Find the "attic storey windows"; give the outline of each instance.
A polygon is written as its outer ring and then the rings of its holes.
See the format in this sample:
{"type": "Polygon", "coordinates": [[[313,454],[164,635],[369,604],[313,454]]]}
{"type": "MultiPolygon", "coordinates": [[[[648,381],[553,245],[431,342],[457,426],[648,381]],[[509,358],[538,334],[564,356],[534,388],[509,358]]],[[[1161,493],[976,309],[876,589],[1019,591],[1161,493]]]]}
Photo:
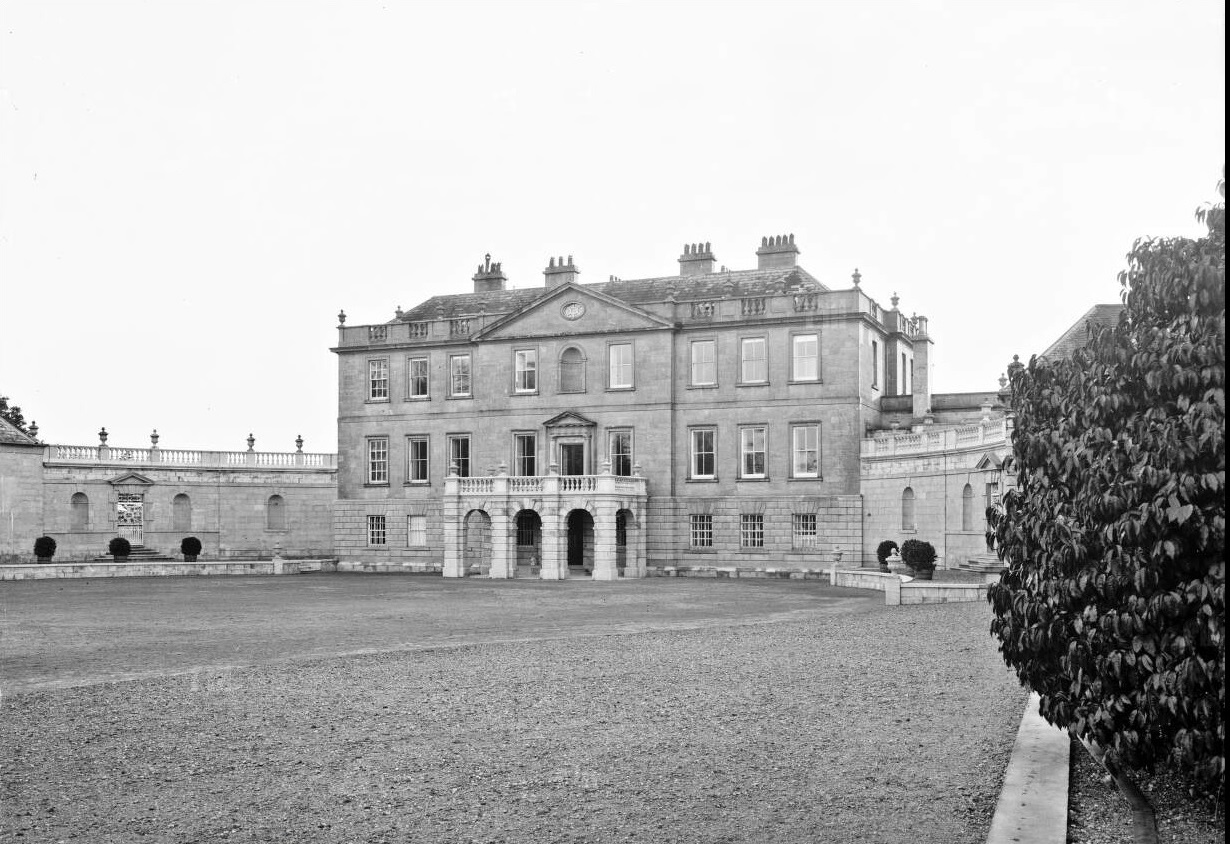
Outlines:
{"type": "Polygon", "coordinates": [[[424,357],[409,357],[407,361],[407,398],[412,399],[429,399],[429,378],[428,359],[424,357]]]}
{"type": "Polygon", "coordinates": [[[538,357],[537,350],[516,350],[515,355],[515,377],[514,388],[516,393],[536,393],[538,389],[537,374],[537,363],[538,357]]]}
{"type": "Polygon", "coordinates": [[[716,359],[716,340],[701,340],[691,342],[691,386],[714,386],[717,382],[716,359]]]}
{"type": "Polygon", "coordinates": [[[388,358],[368,359],[368,401],[386,402],[389,400],[389,363],[388,358]]]}
{"type": "Polygon", "coordinates": [[[762,337],[742,338],[740,345],[740,384],[759,384],[766,383],[768,379],[767,362],[767,349],[766,338],[762,337]]]}
{"type": "Polygon", "coordinates": [[[450,386],[449,393],[451,397],[470,397],[472,388],[471,379],[471,356],[467,354],[450,356],[450,386]]]}
{"type": "Polygon", "coordinates": [[[792,381],[818,381],[820,373],[819,366],[819,351],[818,334],[799,334],[792,337],[792,381]]]}
{"type": "Polygon", "coordinates": [[[609,361],[609,389],[632,389],[634,385],[633,380],[633,348],[631,343],[624,344],[613,344],[608,347],[609,361]]]}

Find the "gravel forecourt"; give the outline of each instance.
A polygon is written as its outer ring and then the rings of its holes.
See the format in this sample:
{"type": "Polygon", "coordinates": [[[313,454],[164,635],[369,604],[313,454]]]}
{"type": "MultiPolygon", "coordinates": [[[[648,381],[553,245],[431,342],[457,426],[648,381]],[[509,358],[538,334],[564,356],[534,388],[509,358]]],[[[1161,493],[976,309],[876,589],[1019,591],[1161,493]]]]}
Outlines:
{"type": "MultiPolygon", "coordinates": [[[[849,612],[818,608],[826,597],[865,593],[788,582],[757,593],[764,600],[736,616],[726,610],[688,629],[645,621],[637,632],[551,629],[544,637],[324,656],[313,655],[221,668],[208,666],[127,680],[38,688],[36,676],[0,702],[3,838],[14,841],[165,842],[943,842],[980,844],[985,838],[1026,698],[987,634],[991,612],[984,603],[888,608],[876,594],[849,612]],[[794,610],[774,614],[779,593],[794,610]]],[[[659,581],[626,593],[650,602],[725,600],[749,583],[659,581]]],[[[525,592],[524,600],[546,619],[556,618],[574,602],[623,585],[580,584],[525,592]]],[[[453,616],[469,613],[466,593],[427,584],[413,587],[454,603],[453,616]]],[[[9,618],[6,632],[21,641],[22,620],[9,618]]]]}

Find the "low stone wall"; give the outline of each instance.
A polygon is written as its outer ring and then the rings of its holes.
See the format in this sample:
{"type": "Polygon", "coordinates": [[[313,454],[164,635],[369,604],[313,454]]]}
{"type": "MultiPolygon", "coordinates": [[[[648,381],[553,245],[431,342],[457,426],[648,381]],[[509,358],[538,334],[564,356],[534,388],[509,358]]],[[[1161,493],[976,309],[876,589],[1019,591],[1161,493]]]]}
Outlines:
{"type": "MultiPolygon", "coordinates": [[[[442,574],[443,568],[443,563],[378,562],[358,561],[339,561],[336,566],[336,571],[341,572],[412,574],[442,574]]],[[[469,574],[474,575],[478,574],[477,568],[473,566],[469,574]]]]}
{"type": "Polygon", "coordinates": [[[985,600],[988,583],[947,583],[918,580],[907,575],[860,570],[856,571],[837,570],[835,566],[830,571],[831,582],[838,586],[884,591],[886,596],[886,604],[891,606],[954,602],[976,602],[985,600]]]}
{"type": "Polygon", "coordinates": [[[761,579],[770,578],[800,580],[829,580],[829,572],[821,569],[797,568],[756,568],[712,566],[648,566],[645,574],[649,577],[688,577],[742,579],[761,579]]]}
{"type": "Polygon", "coordinates": [[[302,573],[335,570],[336,564],[329,559],[303,560],[278,559],[241,561],[233,560],[187,562],[165,561],[132,562],[124,563],[102,561],[67,563],[0,565],[0,581],[69,578],[196,576],[297,574],[302,573]]]}

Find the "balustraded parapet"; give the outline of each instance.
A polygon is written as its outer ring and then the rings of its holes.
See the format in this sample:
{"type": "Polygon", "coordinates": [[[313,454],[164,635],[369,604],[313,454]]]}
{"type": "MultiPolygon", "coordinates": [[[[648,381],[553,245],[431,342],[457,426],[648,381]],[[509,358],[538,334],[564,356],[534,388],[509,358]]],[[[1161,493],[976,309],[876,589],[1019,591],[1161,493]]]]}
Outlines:
{"type": "Polygon", "coordinates": [[[260,468],[285,469],[306,468],[319,469],[334,469],[338,463],[335,453],[217,451],[153,448],[128,448],[116,446],[99,447],[66,445],[49,445],[44,447],[44,462],[49,463],[113,466],[122,465],[156,465],[162,467],[210,468],[230,468],[255,465],[260,468]]]}

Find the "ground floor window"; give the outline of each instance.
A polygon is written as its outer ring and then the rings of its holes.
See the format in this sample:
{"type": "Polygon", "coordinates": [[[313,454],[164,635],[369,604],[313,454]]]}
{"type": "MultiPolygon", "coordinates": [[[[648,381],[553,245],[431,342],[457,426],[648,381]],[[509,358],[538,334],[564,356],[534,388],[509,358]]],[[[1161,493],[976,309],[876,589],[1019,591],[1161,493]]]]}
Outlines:
{"type": "Polygon", "coordinates": [[[421,547],[427,545],[427,519],[425,515],[408,515],[407,536],[407,544],[411,547],[421,547]]]}
{"type": "Polygon", "coordinates": [[[368,533],[368,544],[372,546],[385,546],[387,534],[386,527],[386,517],[383,515],[370,515],[367,517],[368,533]]]}
{"type": "Polygon", "coordinates": [[[742,514],[740,518],[740,546],[747,548],[758,548],[764,546],[764,519],[763,514],[742,514]]]}
{"type": "Polygon", "coordinates": [[[816,514],[793,514],[793,548],[798,549],[814,549],[817,543],[818,534],[816,514]]]}
{"type": "Polygon", "coordinates": [[[692,514],[690,518],[690,543],[692,547],[704,548],[713,547],[713,518],[711,514],[692,514]]]}

